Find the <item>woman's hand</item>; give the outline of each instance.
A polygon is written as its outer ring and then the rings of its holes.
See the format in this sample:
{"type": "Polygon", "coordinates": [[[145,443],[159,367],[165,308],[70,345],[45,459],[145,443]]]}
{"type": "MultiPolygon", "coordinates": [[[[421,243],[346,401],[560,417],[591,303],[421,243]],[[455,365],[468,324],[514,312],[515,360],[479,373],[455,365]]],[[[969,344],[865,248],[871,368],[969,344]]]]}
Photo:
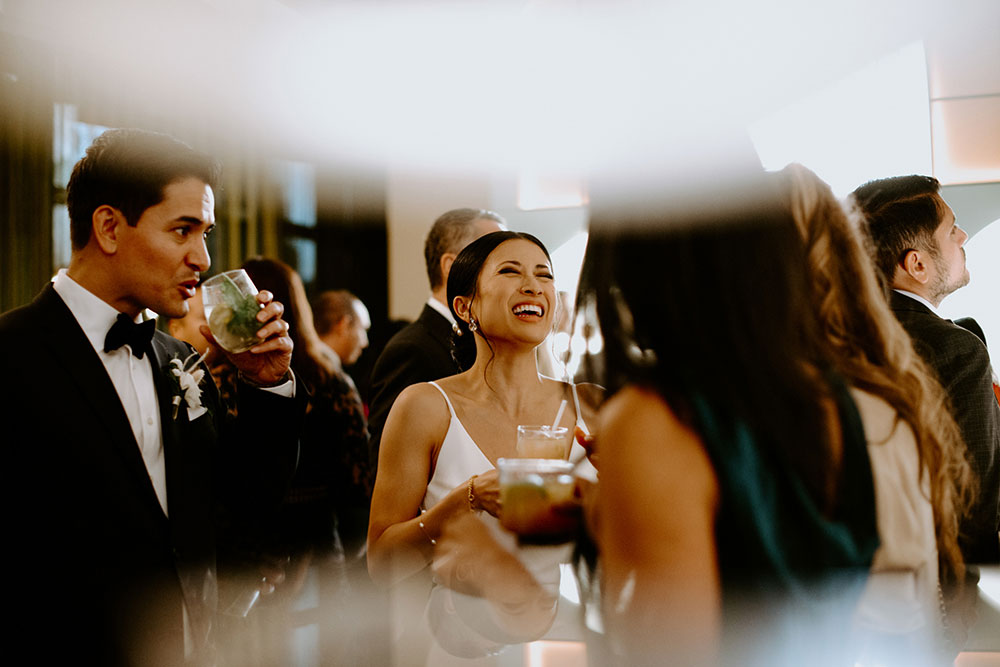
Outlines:
{"type": "Polygon", "coordinates": [[[575,430],[575,439],[585,450],[587,457],[594,468],[599,470],[599,457],[597,451],[597,440],[595,434],[587,434],[578,425],[575,430]]]}
{"type": "Polygon", "coordinates": [[[466,485],[466,489],[470,498],[470,509],[485,511],[498,518],[501,507],[498,473],[495,468],[471,478],[466,485]]]}
{"type": "Polygon", "coordinates": [[[475,596],[483,596],[489,586],[488,577],[508,569],[516,572],[521,565],[493,539],[485,525],[470,512],[453,517],[445,523],[435,548],[432,568],[436,581],[456,591],[475,596]]]}
{"type": "Polygon", "coordinates": [[[513,641],[530,641],[541,637],[551,625],[557,611],[558,589],[542,587],[516,556],[499,544],[482,521],[469,512],[453,517],[445,523],[435,548],[432,568],[437,582],[455,591],[485,599],[493,606],[494,620],[508,633],[513,641]]]}

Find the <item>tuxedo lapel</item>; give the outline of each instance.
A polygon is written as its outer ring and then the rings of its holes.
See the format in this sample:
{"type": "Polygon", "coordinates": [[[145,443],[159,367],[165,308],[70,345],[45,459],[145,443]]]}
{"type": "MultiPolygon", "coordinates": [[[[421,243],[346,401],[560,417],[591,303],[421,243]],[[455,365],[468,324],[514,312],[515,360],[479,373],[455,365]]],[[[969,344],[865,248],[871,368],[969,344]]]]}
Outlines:
{"type": "Polygon", "coordinates": [[[178,439],[178,420],[187,421],[187,415],[186,406],[182,404],[177,406],[176,419],[173,402],[174,396],[178,394],[178,388],[171,379],[170,364],[171,356],[163,342],[154,335],[151,347],[153,355],[151,359],[160,415],[162,440],[166,465],[168,483],[170,479],[171,454],[178,439]]]}
{"type": "Polygon", "coordinates": [[[426,328],[430,338],[433,340],[450,356],[451,352],[451,339],[453,331],[451,323],[441,314],[429,306],[425,305],[423,310],[418,318],[426,328]]]}
{"type": "Polygon", "coordinates": [[[52,287],[48,285],[36,301],[44,321],[37,334],[44,339],[54,361],[65,370],[65,375],[78,393],[90,404],[94,415],[105,431],[106,438],[97,433],[86,433],[88,426],[80,425],[84,432],[84,441],[98,444],[105,441],[115,450],[125,463],[132,479],[140,488],[138,496],[150,503],[162,515],[155,493],[130,424],[117,392],[104,366],[90,342],[68,308],[52,287]]]}
{"type": "MultiPolygon", "coordinates": [[[[206,412],[193,422],[189,420],[187,405],[182,399],[175,410],[174,398],[179,396],[180,384],[172,372],[171,359],[179,359],[183,362],[191,354],[190,347],[157,331],[151,344],[154,375],[160,413],[162,440],[167,483],[167,493],[171,538],[177,560],[177,573],[195,645],[200,650],[210,642],[217,595],[215,576],[197,558],[203,555],[192,549],[192,544],[210,544],[214,539],[211,530],[213,516],[205,516],[204,508],[212,506],[211,496],[205,497],[207,483],[202,474],[212,471],[212,463],[208,452],[212,451],[215,434],[211,416],[206,412]]],[[[206,372],[201,387],[206,390],[213,381],[206,372]]],[[[207,394],[202,397],[208,402],[207,394]]]]}

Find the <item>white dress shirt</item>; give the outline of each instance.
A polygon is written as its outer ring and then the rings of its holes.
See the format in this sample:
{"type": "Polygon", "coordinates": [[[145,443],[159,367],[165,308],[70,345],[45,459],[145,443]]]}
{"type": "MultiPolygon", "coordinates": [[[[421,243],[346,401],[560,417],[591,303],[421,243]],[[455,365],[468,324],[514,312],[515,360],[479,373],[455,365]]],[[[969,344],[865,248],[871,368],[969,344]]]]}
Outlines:
{"type": "Polygon", "coordinates": [[[433,296],[428,299],[426,304],[447,319],[450,324],[455,325],[456,323],[455,319],[446,305],[437,300],[433,296]]]}
{"type": "Polygon", "coordinates": [[[76,282],[62,269],[56,277],[53,286],[83,330],[105,368],[117,392],[130,424],[159,503],[166,516],[168,512],[165,466],[159,408],[154,380],[151,355],[147,353],[142,360],[135,358],[128,344],[111,352],[104,352],[105,337],[119,314],[117,310],[76,282]]]}

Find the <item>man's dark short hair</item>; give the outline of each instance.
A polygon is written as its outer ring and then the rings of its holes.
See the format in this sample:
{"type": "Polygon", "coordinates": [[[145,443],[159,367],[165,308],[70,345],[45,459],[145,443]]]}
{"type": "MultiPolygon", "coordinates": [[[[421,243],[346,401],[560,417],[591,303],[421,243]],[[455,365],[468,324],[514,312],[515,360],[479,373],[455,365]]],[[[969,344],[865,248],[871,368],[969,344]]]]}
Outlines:
{"type": "Polygon", "coordinates": [[[315,329],[320,336],[328,334],[345,317],[352,318],[356,316],[353,303],[359,299],[347,290],[332,290],[323,292],[317,296],[312,305],[314,324],[315,329]]]}
{"type": "Polygon", "coordinates": [[[891,285],[895,270],[900,264],[908,251],[914,249],[925,250],[935,256],[939,250],[933,236],[944,217],[946,211],[944,202],[940,195],[940,183],[936,178],[919,175],[909,175],[869,181],[855,190],[852,195],[856,204],[864,217],[864,226],[871,242],[875,262],[885,285],[891,285]]]}
{"type": "Polygon", "coordinates": [[[177,180],[192,177],[200,179],[215,190],[220,176],[220,165],[216,160],[167,135],[136,129],[113,129],[105,132],[88,148],[85,155],[74,167],[67,188],[67,203],[71,226],[72,245],[76,250],[85,247],[90,240],[93,213],[99,206],[108,205],[120,210],[129,225],[135,226],[145,210],[161,202],[166,187],[177,180]]]}
{"type": "Polygon", "coordinates": [[[440,261],[443,255],[450,252],[456,254],[470,242],[476,234],[471,223],[479,219],[493,220],[502,225],[506,222],[498,213],[484,209],[461,208],[448,211],[436,219],[426,239],[424,251],[427,273],[432,291],[444,285],[444,278],[441,274],[440,261]]]}

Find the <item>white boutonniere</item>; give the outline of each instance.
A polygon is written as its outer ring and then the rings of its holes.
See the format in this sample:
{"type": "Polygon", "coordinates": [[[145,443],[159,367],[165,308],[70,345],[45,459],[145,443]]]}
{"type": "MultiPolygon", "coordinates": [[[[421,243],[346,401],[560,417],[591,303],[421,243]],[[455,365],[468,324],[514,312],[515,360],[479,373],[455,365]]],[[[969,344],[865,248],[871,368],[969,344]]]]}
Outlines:
{"type": "Polygon", "coordinates": [[[173,412],[173,420],[177,418],[178,411],[182,401],[187,404],[188,415],[189,421],[194,421],[208,410],[201,402],[201,395],[202,391],[199,385],[204,378],[206,371],[202,368],[198,368],[206,355],[199,357],[191,364],[191,360],[198,356],[194,353],[182,361],[176,357],[170,361],[172,375],[176,378],[178,393],[172,398],[173,412]]]}

